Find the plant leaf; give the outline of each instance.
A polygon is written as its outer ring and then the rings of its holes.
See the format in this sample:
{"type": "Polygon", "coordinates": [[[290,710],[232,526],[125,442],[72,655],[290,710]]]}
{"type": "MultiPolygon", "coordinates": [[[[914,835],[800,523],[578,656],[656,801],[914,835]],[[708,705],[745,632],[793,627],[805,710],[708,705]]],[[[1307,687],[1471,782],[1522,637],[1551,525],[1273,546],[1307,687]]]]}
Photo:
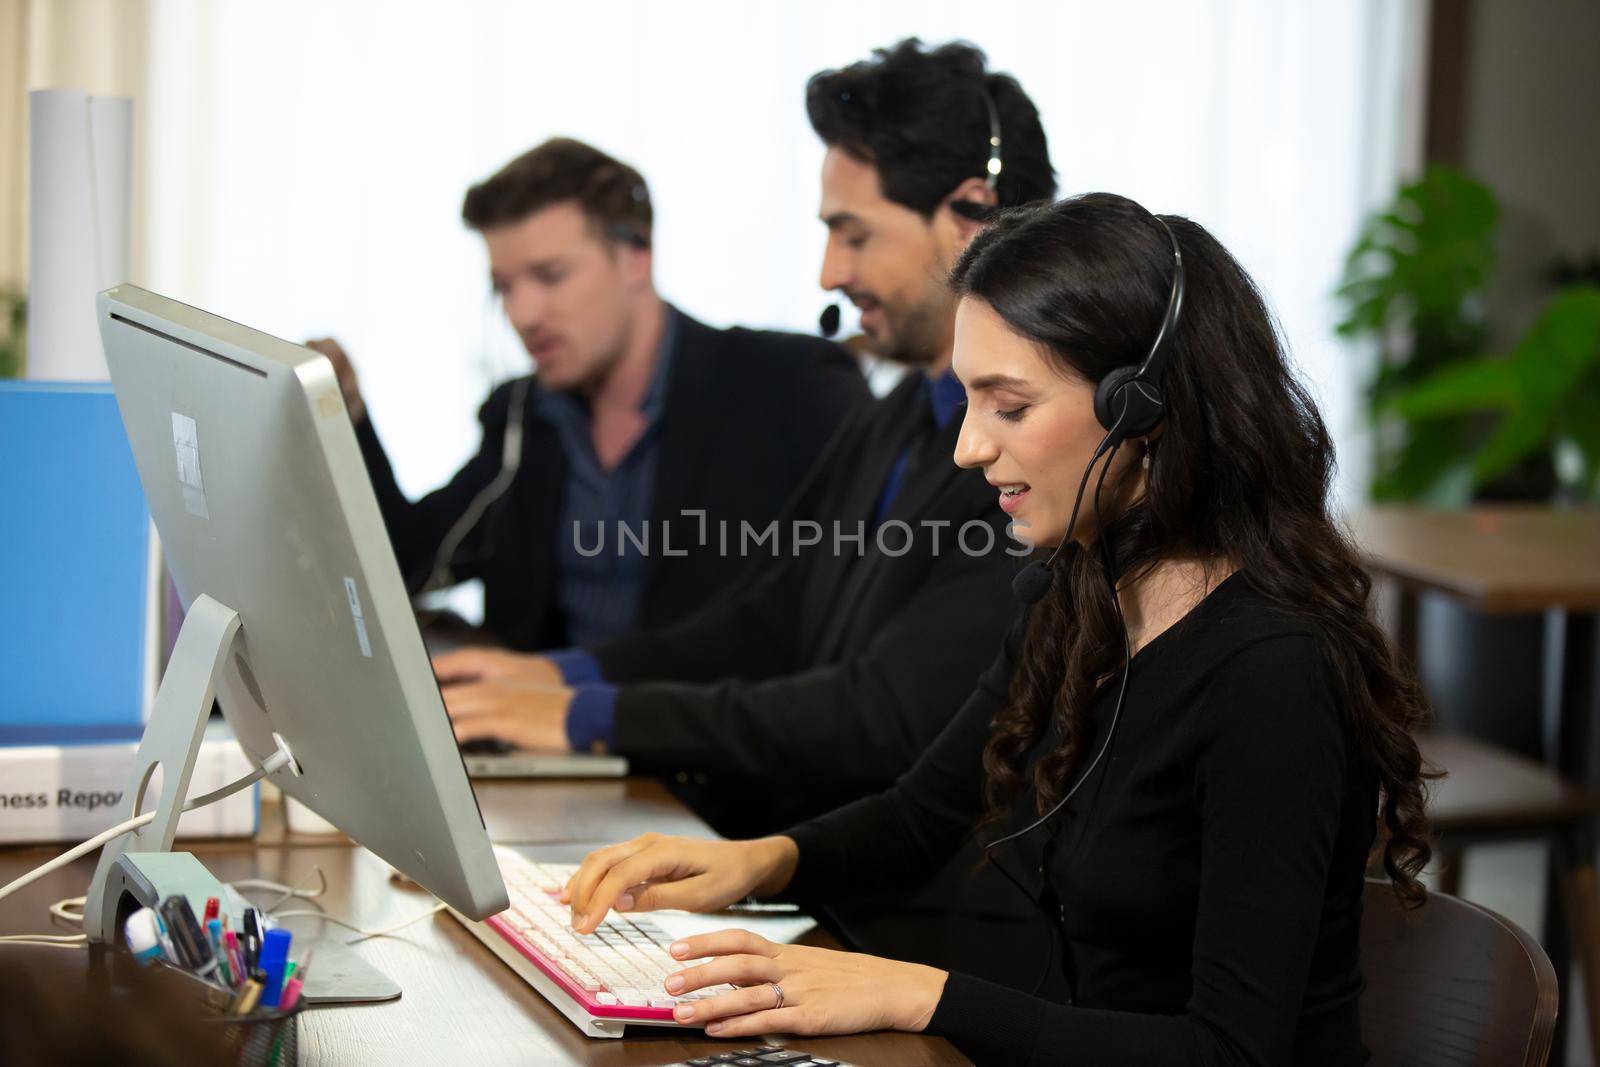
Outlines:
{"type": "Polygon", "coordinates": [[[1475,481],[1480,485],[1505,472],[1549,443],[1551,422],[1547,412],[1532,410],[1516,410],[1503,418],[1473,458],[1472,464],[1475,481]]]}
{"type": "Polygon", "coordinates": [[[1399,448],[1387,459],[1381,457],[1374,479],[1373,498],[1379,501],[1416,501],[1424,498],[1441,506],[1461,506],[1467,502],[1467,492],[1473,481],[1470,463],[1474,430],[1469,419],[1447,418],[1415,424],[1399,448]],[[1448,492],[1451,486],[1457,487],[1457,493],[1448,492]]]}
{"type": "Polygon", "coordinates": [[[1551,417],[1563,400],[1600,360],[1600,287],[1574,286],[1558,292],[1511,354],[1511,362],[1515,370],[1519,407],[1551,417]]]}
{"type": "Polygon", "coordinates": [[[1583,380],[1565,400],[1557,417],[1557,434],[1575,444],[1583,461],[1581,484],[1584,493],[1591,497],[1600,492],[1600,373],[1595,373],[1583,380]]]}
{"type": "Polygon", "coordinates": [[[1429,419],[1445,416],[1469,414],[1486,410],[1509,410],[1517,404],[1517,376],[1512,364],[1504,359],[1481,357],[1474,361],[1446,367],[1413,386],[1392,396],[1386,405],[1393,412],[1409,420],[1429,419]]]}

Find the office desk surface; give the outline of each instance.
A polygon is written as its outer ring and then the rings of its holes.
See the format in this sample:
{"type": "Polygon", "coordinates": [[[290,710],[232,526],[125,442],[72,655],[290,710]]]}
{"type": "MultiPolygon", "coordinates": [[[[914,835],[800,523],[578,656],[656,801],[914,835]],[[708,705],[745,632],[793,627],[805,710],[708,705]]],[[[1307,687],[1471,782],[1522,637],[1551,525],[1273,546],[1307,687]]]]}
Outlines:
{"type": "MultiPolygon", "coordinates": [[[[651,831],[671,834],[708,835],[709,829],[653,778],[581,780],[541,780],[494,779],[473,781],[479,807],[492,841],[510,844],[543,844],[575,841],[614,843],[651,831]]],[[[326,843],[329,838],[288,834],[280,818],[264,819],[256,844],[326,843]]]]}
{"type": "Polygon", "coordinates": [[[1480,507],[1464,511],[1437,511],[1418,508],[1385,506],[1366,509],[1351,516],[1352,533],[1371,566],[1415,588],[1436,590],[1456,596],[1484,612],[1538,612],[1557,607],[1581,611],[1600,611],[1600,509],[1561,510],[1531,506],[1480,507]]]}
{"type": "MultiPolygon", "coordinates": [[[[709,1040],[697,1031],[635,1029],[623,1040],[588,1040],[452,918],[440,913],[406,928],[395,936],[364,941],[359,953],[403,987],[402,999],[386,1004],[318,1009],[305,1013],[300,1034],[303,1064],[500,1064],[664,1064],[748,1045],[709,1040]]],[[[432,906],[431,896],[391,882],[387,867],[373,855],[341,838],[318,838],[286,833],[276,804],[263,805],[263,829],[259,839],[184,843],[223,881],[262,877],[287,884],[315,883],[314,869],[320,867],[329,885],[321,899],[295,906],[322,910],[370,929],[397,923],[432,906]]],[[[655,782],[614,780],[607,782],[478,782],[486,820],[499,840],[551,844],[554,858],[580,857],[588,848],[653,828],[686,833],[704,829],[655,782]]],[[[905,1034],[874,1034],[842,1038],[793,1038],[782,1043],[857,1065],[965,1065],[968,1061],[941,1039],[905,1034]]],[[[82,893],[94,870],[91,856],[30,886],[0,906],[0,933],[75,932],[47,914],[50,902],[82,893]]],[[[0,848],[0,885],[60,852],[59,847],[0,848]]],[[[294,918],[284,924],[301,937],[355,937],[317,918],[294,918]]],[[[814,933],[809,942],[828,945],[826,935],[814,933]]]]}

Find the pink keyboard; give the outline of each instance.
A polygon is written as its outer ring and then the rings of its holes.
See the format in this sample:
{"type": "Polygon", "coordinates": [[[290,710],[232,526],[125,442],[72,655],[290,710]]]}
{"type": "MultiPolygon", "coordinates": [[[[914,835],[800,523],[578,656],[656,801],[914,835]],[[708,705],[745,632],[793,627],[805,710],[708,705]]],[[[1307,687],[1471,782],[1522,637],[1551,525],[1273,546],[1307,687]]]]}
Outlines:
{"type": "Polygon", "coordinates": [[[577,935],[571,928],[570,909],[559,901],[560,890],[577,866],[534,862],[509,849],[495,849],[512,906],[480,924],[467,922],[467,926],[587,1033],[597,1036],[620,1036],[622,1023],[677,1026],[671,1012],[678,1003],[730,991],[732,986],[720,986],[679,997],[668,996],[662,985],[667,975],[699,961],[678,961],[667,950],[674,939],[648,916],[609,915],[593,935],[577,935]]]}

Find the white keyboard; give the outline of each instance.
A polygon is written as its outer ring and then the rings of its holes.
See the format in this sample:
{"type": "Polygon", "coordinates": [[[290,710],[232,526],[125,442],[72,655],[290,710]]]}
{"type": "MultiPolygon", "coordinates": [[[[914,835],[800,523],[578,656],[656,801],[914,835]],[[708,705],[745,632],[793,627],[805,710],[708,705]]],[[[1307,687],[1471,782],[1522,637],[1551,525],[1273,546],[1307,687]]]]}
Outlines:
{"type": "Polygon", "coordinates": [[[627,1023],[680,1027],[671,1012],[677,1004],[731,991],[733,986],[721,985],[673,998],[662,987],[668,974],[704,960],[679,961],[667,951],[673,939],[645,914],[632,917],[611,912],[593,935],[579,935],[572,930],[570,908],[559,901],[560,890],[577,869],[576,865],[535,862],[508,848],[495,848],[511,904],[507,910],[478,924],[451,912],[585,1033],[599,1037],[620,1037],[627,1023]]]}

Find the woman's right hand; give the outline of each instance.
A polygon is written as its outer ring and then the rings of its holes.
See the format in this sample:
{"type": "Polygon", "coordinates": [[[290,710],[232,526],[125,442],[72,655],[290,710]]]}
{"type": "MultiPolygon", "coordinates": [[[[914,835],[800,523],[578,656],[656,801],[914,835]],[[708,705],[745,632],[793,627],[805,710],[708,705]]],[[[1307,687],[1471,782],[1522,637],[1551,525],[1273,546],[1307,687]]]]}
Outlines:
{"type": "Polygon", "coordinates": [[[592,933],[611,909],[624,912],[669,909],[703,912],[719,910],[752,894],[769,895],[781,891],[793,876],[798,860],[798,848],[793,839],[780,836],[744,841],[707,840],[647,833],[629,841],[598,850],[588,855],[564,888],[560,899],[572,907],[574,931],[592,933]]]}

